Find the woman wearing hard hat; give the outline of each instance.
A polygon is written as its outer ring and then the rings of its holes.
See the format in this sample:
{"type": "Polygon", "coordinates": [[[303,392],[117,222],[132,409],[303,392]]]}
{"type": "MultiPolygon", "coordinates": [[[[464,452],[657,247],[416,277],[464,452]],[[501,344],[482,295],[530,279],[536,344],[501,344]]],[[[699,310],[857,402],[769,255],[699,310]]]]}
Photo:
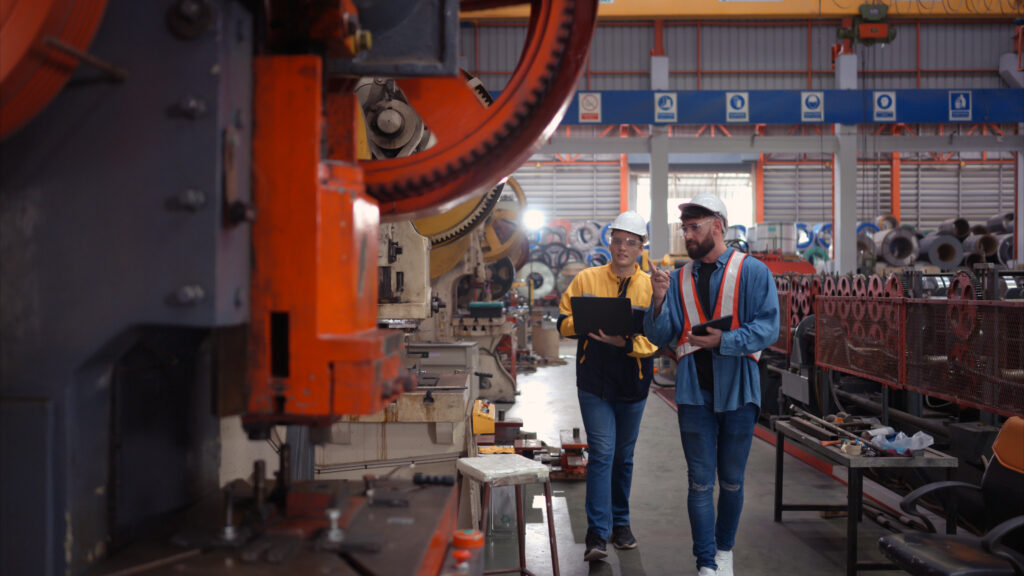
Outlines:
{"type": "Polygon", "coordinates": [[[760,351],[777,340],[779,327],[778,299],[772,274],[762,262],[725,246],[724,237],[728,219],[726,207],[715,194],[702,193],[680,206],[683,237],[692,262],[671,273],[652,267],[652,302],[644,320],[644,334],[655,344],[674,349],[677,357],[676,398],[681,439],[687,464],[689,487],[687,503],[698,576],[733,576],[733,547],[743,503],[743,485],[745,469],[761,401],[758,362],[760,351]],[[705,335],[696,335],[691,328],[708,320],[732,316],[725,329],[707,328],[705,335]],[[720,483],[717,517],[713,498],[716,475],[720,483]]]}
{"type": "Polygon", "coordinates": [[[606,265],[584,269],[573,280],[561,297],[558,327],[563,337],[578,337],[576,370],[579,402],[588,442],[586,506],[588,524],[584,560],[590,562],[606,557],[606,543],[610,540],[617,549],[636,549],[637,542],[630,529],[629,502],[634,450],[653,372],[653,354],[658,350],[641,334],[643,315],[651,302],[651,284],[649,275],[641,270],[636,262],[642,251],[647,232],[645,220],[637,213],[630,210],[619,215],[610,226],[612,260],[606,265]],[[571,299],[579,296],[625,297],[630,299],[634,312],[635,334],[628,337],[607,335],[602,329],[597,333],[577,335],[572,314],[571,299]]]}

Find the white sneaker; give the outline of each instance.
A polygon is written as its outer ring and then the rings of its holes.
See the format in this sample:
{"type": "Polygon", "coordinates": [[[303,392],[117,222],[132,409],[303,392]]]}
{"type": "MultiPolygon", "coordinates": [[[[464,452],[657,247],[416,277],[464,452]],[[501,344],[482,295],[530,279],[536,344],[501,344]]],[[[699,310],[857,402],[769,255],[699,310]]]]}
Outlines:
{"type": "Polygon", "coordinates": [[[714,569],[705,566],[700,568],[696,576],[716,576],[716,572],[714,569]]]}
{"type": "Polygon", "coordinates": [[[733,576],[733,551],[726,551],[718,550],[715,557],[715,562],[717,566],[717,576],[733,576]]]}

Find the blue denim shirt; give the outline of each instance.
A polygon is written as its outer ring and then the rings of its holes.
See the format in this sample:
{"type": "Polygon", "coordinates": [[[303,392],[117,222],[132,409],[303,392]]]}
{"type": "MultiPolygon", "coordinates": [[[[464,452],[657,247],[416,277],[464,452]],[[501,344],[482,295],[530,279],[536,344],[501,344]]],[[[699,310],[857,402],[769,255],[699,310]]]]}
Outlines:
{"type": "MultiPolygon", "coordinates": [[[[714,402],[715,412],[732,411],[750,402],[760,408],[761,396],[758,364],[746,355],[762,350],[776,341],[779,334],[779,318],[778,297],[773,277],[765,264],[752,256],[744,260],[739,282],[739,329],[723,332],[720,346],[713,351],[713,367],[715,375],[714,402]]],[[[660,314],[655,319],[653,305],[646,313],[644,319],[644,331],[647,338],[654,344],[675,349],[684,325],[683,310],[679,287],[679,269],[670,273],[670,284],[660,314]]],[[[677,369],[675,400],[677,404],[700,405],[704,403],[697,377],[695,361],[692,354],[682,358],[677,369]]],[[[729,248],[717,259],[710,283],[711,301],[717,301],[725,266],[733,250],[729,248]]],[[[707,264],[695,260],[694,273],[707,264]]]]}

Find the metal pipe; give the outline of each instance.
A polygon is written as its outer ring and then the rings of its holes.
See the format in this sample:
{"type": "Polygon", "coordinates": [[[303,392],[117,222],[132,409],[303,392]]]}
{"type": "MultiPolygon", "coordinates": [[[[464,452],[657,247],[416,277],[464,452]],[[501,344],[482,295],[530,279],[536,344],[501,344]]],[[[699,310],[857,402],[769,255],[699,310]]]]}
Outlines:
{"type": "MultiPolygon", "coordinates": [[[[910,414],[906,412],[889,407],[888,410],[889,417],[912,425],[917,428],[924,430],[934,435],[949,437],[944,423],[938,424],[935,421],[910,414]]],[[[882,413],[882,407],[881,403],[870,400],[859,395],[847,392],[836,387],[835,391],[838,396],[844,400],[859,407],[867,409],[880,414],[882,413]]]]}

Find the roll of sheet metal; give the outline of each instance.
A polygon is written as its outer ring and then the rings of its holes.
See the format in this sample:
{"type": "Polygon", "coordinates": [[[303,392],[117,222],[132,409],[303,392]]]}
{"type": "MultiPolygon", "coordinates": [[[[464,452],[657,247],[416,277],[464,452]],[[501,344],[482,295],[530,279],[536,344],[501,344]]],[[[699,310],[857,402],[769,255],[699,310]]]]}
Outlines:
{"type": "Polygon", "coordinates": [[[975,264],[979,264],[984,262],[985,258],[981,255],[975,252],[969,252],[965,251],[965,254],[963,262],[963,266],[971,270],[975,264]]]}
{"type": "Polygon", "coordinates": [[[995,236],[988,234],[970,234],[963,242],[963,247],[965,252],[979,254],[984,259],[995,256],[998,246],[998,242],[995,236]]]}
{"type": "Polygon", "coordinates": [[[799,252],[807,249],[812,246],[814,238],[813,233],[806,223],[798,222],[800,223],[796,223],[797,237],[797,242],[796,247],[799,252]]]}
{"type": "Polygon", "coordinates": [[[963,259],[964,250],[961,242],[954,236],[947,234],[936,232],[925,236],[919,243],[919,259],[926,261],[944,271],[948,271],[957,267],[963,259]]]}
{"type": "Polygon", "coordinates": [[[880,230],[879,226],[872,222],[861,222],[857,224],[856,231],[859,236],[866,233],[869,235],[879,231],[880,230]]]}
{"type": "Polygon", "coordinates": [[[583,252],[587,251],[597,246],[601,241],[601,226],[599,222],[592,221],[582,221],[574,223],[569,236],[571,246],[583,252]]]}
{"type": "Polygon", "coordinates": [[[827,250],[830,246],[832,242],[832,223],[821,223],[814,225],[812,229],[814,238],[814,245],[823,248],[827,250]]]}
{"type": "Polygon", "coordinates": [[[970,234],[970,224],[966,219],[960,218],[956,218],[942,222],[938,227],[938,231],[944,233],[952,235],[962,241],[970,234]]]}
{"type": "Polygon", "coordinates": [[[881,231],[874,234],[874,242],[878,259],[883,260],[893,266],[907,266],[912,264],[917,258],[919,248],[917,238],[913,231],[903,228],[896,228],[881,231]]]}
{"type": "Polygon", "coordinates": [[[724,238],[725,241],[735,240],[747,242],[747,228],[741,225],[733,225],[728,227],[725,233],[724,238]]]}
{"type": "Polygon", "coordinates": [[[591,250],[585,257],[585,261],[588,266],[601,266],[610,262],[612,259],[610,251],[606,248],[598,247],[591,250]]]}
{"type": "Polygon", "coordinates": [[[823,263],[828,260],[828,255],[825,250],[817,246],[813,246],[802,253],[804,259],[813,265],[815,265],[819,262],[823,263]]]}
{"type": "Polygon", "coordinates": [[[876,263],[875,245],[873,241],[872,237],[868,232],[858,234],[857,239],[857,248],[858,268],[867,270],[873,268],[876,263]]]}
{"type": "Polygon", "coordinates": [[[1008,213],[997,214],[989,218],[987,222],[987,226],[991,234],[999,234],[1012,233],[1013,231],[1015,217],[1013,212],[1006,212],[1008,213]]]}
{"type": "Polygon", "coordinates": [[[897,228],[899,225],[899,220],[892,214],[885,214],[877,217],[875,222],[877,226],[877,230],[883,230],[897,228]]]}
{"type": "Polygon", "coordinates": [[[971,225],[970,231],[972,235],[982,235],[989,234],[990,232],[987,226],[981,224],[971,225]]]}
{"type": "Polygon", "coordinates": [[[1013,259],[1014,245],[1014,234],[1010,233],[996,236],[997,242],[996,259],[1000,264],[1007,265],[1013,259]]]}
{"type": "Polygon", "coordinates": [[[516,275],[516,282],[520,284],[515,288],[522,298],[529,298],[531,284],[533,288],[533,298],[536,299],[542,298],[553,292],[556,286],[554,273],[549,266],[539,261],[528,262],[516,275]]]}

